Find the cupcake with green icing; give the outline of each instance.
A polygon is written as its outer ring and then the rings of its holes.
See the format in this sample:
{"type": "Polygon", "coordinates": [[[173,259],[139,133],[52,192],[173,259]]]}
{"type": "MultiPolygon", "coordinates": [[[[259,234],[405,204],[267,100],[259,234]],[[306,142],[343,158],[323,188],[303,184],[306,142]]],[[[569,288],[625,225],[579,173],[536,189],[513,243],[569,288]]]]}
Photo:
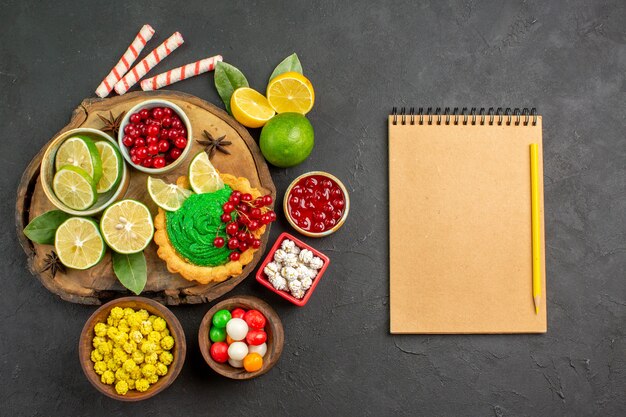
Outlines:
{"type": "MultiPolygon", "coordinates": [[[[228,238],[225,225],[222,221],[223,207],[235,190],[245,194],[249,194],[255,199],[263,195],[258,189],[252,187],[247,179],[225,174],[219,174],[224,184],[223,188],[212,192],[196,194],[191,194],[176,211],[166,211],[160,208],[154,222],[156,231],[154,237],[155,242],[158,246],[157,255],[165,261],[170,272],[179,274],[188,280],[205,284],[224,281],[230,277],[240,275],[245,265],[251,262],[257,249],[250,247],[239,254],[237,260],[230,260],[236,256],[231,256],[232,250],[225,244],[218,247],[213,243],[220,237],[226,242],[228,238]]],[[[253,231],[248,231],[259,240],[268,226],[263,225],[253,231]]],[[[180,177],[176,184],[180,187],[189,189],[188,177],[180,177]]]]}

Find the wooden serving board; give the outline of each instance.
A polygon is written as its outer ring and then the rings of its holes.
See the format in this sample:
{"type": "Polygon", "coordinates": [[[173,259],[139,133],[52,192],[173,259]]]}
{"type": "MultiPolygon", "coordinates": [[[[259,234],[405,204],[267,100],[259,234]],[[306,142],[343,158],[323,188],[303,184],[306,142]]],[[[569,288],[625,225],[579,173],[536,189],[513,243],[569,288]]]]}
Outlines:
{"type": "MultiPolygon", "coordinates": [[[[216,152],[211,161],[219,171],[247,178],[252,186],[275,198],[276,191],[266,163],[256,143],[247,130],[224,111],[201,99],[181,92],[170,91],[136,92],[106,99],[85,99],[73,113],[70,122],[55,137],[70,129],[85,127],[101,129],[104,124],[97,115],[108,116],[111,110],[115,116],[146,99],[163,99],[171,101],[181,107],[190,119],[193,137],[189,140],[205,138],[202,133],[205,129],[215,137],[226,135],[226,140],[233,142],[227,148],[231,155],[216,152]]],[[[118,281],[114,274],[109,252],[99,264],[85,271],[68,269],[65,273],[58,272],[54,277],[48,272],[42,272],[45,256],[53,250],[53,246],[36,244],[27,239],[23,233],[24,227],[35,217],[47,211],[55,209],[45,196],[39,179],[40,165],[47,144],[32,160],[23,175],[18,190],[16,209],[16,227],[19,240],[28,257],[28,265],[31,273],[37,277],[47,289],[68,301],[84,304],[99,304],[112,298],[131,294],[118,281]]],[[[218,298],[232,289],[249,275],[262,257],[269,235],[269,226],[262,238],[261,248],[256,252],[253,261],[244,268],[242,274],[220,283],[201,285],[194,281],[188,281],[177,274],[171,274],[156,253],[157,246],[152,242],[145,251],[148,268],[147,284],[141,295],[155,299],[168,305],[204,303],[218,298]]],[[[138,200],[148,205],[154,217],[158,211],[148,194],[146,187],[147,175],[131,168],[129,187],[124,197],[138,200]]],[[[184,163],[171,172],[159,177],[167,182],[174,182],[180,175],[186,175],[190,159],[204,147],[194,142],[194,147],[184,163]]]]}

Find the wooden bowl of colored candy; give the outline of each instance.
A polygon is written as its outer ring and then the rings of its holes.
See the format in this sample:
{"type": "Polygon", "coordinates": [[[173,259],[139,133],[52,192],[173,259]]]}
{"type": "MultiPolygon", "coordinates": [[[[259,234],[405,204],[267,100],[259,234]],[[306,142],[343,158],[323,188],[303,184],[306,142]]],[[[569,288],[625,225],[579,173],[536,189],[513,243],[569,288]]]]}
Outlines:
{"type": "Polygon", "coordinates": [[[228,378],[242,380],[254,378],[267,372],[276,364],[282,352],[284,341],[284,331],[280,320],[276,312],[265,302],[255,297],[249,296],[239,296],[222,301],[213,306],[206,314],[201,323],[198,336],[200,349],[206,362],[214,371],[228,378]]]}
{"type": "Polygon", "coordinates": [[[87,321],[82,331],[79,343],[79,356],[82,368],[87,378],[96,389],[110,398],[122,401],[139,401],[152,397],[167,388],[178,376],[185,360],[186,348],[185,336],[179,321],[169,309],[157,302],[143,297],[126,297],[111,301],[97,309],[87,321]]]}

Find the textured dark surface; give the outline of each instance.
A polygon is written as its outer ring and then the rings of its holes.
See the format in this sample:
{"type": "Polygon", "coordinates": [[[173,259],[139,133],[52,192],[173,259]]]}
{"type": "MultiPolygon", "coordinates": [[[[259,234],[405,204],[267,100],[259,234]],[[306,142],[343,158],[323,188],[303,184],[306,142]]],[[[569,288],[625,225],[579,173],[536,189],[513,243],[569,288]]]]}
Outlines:
{"type": "MultiPolygon", "coordinates": [[[[2,230],[0,241],[2,288],[0,295],[0,415],[193,415],[210,410],[216,415],[313,415],[626,416],[625,318],[626,314],[626,136],[626,4],[622,1],[434,2],[417,6],[412,2],[291,2],[271,7],[261,1],[181,2],[62,2],[2,1],[0,8],[0,142],[2,230]],[[296,50],[316,89],[317,103],[310,117],[317,133],[314,154],[300,167],[272,171],[280,196],[292,178],[311,169],[326,170],[342,178],[350,190],[353,207],[346,226],[333,237],[308,241],[331,257],[331,265],[308,305],[300,310],[260,286],[251,277],[233,292],[256,295],[271,303],[283,319],[286,335],[284,354],[276,367],[264,377],[248,382],[229,381],[212,372],[203,362],[196,343],[197,327],[208,305],[172,308],[184,326],[189,344],[187,362],[179,378],[167,391],[143,404],[121,404],[97,394],[80,371],[76,344],[82,325],[95,308],[67,303],[48,293],[28,271],[12,225],[15,193],[22,170],[37,151],[69,118],[71,110],[93,91],[144,22],[155,26],[158,42],[180,29],[187,42],[152,73],[217,53],[244,71],[253,86],[263,92],[267,76],[282,58],[296,50]],[[438,336],[390,336],[388,330],[387,195],[386,116],[392,106],[536,106],[544,116],[545,195],[549,330],[546,335],[438,336]]],[[[178,84],[174,87],[219,104],[210,74],[178,84]]],[[[273,238],[289,227],[282,217],[272,231],[273,238]]]]}

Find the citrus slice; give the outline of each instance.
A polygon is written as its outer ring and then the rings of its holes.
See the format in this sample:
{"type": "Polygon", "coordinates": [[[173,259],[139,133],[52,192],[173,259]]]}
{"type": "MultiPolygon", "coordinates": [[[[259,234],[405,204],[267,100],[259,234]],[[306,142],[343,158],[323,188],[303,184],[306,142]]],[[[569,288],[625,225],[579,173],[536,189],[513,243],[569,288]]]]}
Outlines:
{"type": "Polygon", "coordinates": [[[100,155],[102,167],[102,175],[96,187],[98,193],[106,193],[117,186],[122,176],[123,163],[121,155],[115,146],[109,142],[104,140],[102,141],[97,141],[95,145],[100,155]]]}
{"type": "Polygon", "coordinates": [[[148,246],[153,236],[154,230],[152,217],[147,207],[143,204],[134,200],[122,200],[108,207],[103,214],[100,223],[100,229],[105,241],[110,248],[119,253],[124,254],[129,254],[139,252],[148,246]]]}
{"type": "Polygon", "coordinates": [[[193,193],[191,191],[180,187],[175,184],[168,184],[162,180],[151,177],[148,177],[147,185],[148,191],[153,201],[161,208],[167,211],[175,211],[179,209],[187,198],[193,193]]]}
{"type": "Polygon", "coordinates": [[[60,168],[55,175],[52,182],[52,187],[55,194],[60,201],[69,208],[76,210],[85,210],[92,206],[97,200],[97,194],[95,185],[92,179],[85,170],[73,165],[67,165],[60,168]]]}
{"type": "Polygon", "coordinates": [[[287,72],[276,77],[271,80],[267,88],[267,98],[271,106],[277,113],[294,112],[304,114],[308,113],[312,108],[314,104],[315,96],[313,87],[309,80],[301,74],[296,72],[287,72]]]}
{"type": "Polygon", "coordinates": [[[72,165],[83,169],[89,176],[93,178],[96,183],[100,180],[102,173],[101,159],[97,148],[92,140],[85,136],[73,136],[64,141],[57,151],[55,158],[55,166],[57,170],[66,165],[72,165]]]}
{"type": "Polygon", "coordinates": [[[268,101],[263,95],[249,87],[241,87],[234,91],[230,103],[232,113],[236,120],[247,127],[254,128],[262,127],[269,120],[275,115],[275,111],[270,105],[268,101]]]}
{"type": "Polygon", "coordinates": [[[189,179],[192,190],[198,194],[214,192],[224,187],[224,183],[216,170],[211,163],[206,152],[202,151],[194,157],[189,166],[189,179]]]}
{"type": "Polygon", "coordinates": [[[103,258],[106,248],[96,222],[90,219],[76,217],[72,217],[61,224],[57,229],[55,236],[55,249],[60,260],[65,266],[76,269],[82,270],[87,269],[97,264],[103,258]]]}

